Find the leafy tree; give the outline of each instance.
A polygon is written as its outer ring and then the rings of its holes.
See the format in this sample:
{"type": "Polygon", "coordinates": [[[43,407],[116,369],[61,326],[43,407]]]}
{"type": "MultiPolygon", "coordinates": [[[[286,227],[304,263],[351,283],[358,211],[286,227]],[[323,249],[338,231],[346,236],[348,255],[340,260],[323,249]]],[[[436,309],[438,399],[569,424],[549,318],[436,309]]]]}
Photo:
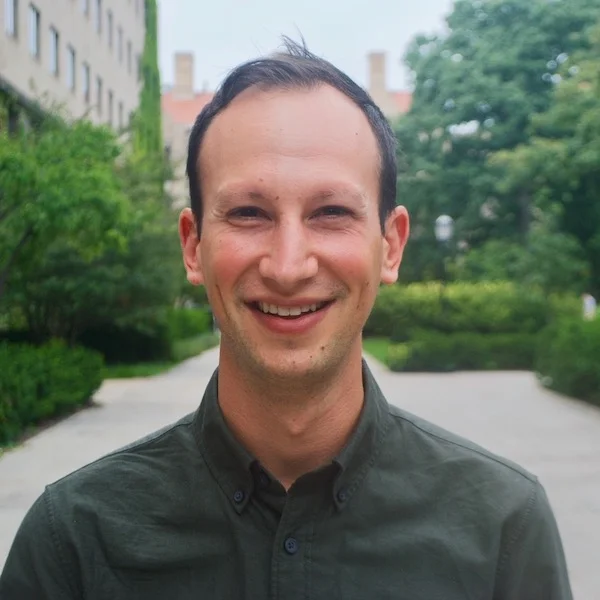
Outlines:
{"type": "Polygon", "coordinates": [[[490,156],[499,151],[512,149],[527,142],[531,134],[529,127],[533,117],[548,110],[552,104],[561,66],[576,52],[590,45],[582,33],[597,16],[600,0],[573,0],[569,2],[538,0],[458,0],[448,20],[448,34],[433,36],[417,36],[406,55],[406,62],[414,74],[415,91],[412,110],[397,126],[400,150],[399,202],[407,205],[413,216],[415,234],[404,275],[416,279],[436,276],[440,257],[433,235],[433,223],[438,214],[447,213],[456,219],[456,235],[463,247],[478,248],[491,239],[509,240],[526,245],[532,222],[532,186],[508,189],[502,186],[504,170],[489,162],[490,156]]]}

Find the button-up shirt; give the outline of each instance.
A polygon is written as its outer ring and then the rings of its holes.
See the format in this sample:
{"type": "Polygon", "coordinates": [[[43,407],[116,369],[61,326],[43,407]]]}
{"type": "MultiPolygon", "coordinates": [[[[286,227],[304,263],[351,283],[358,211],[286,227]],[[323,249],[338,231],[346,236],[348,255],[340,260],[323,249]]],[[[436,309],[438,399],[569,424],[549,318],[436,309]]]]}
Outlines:
{"type": "Polygon", "coordinates": [[[363,363],[365,399],[360,419],[346,447],[331,462],[299,478],[288,491],[238,443],[227,426],[218,404],[218,372],[212,377],[198,411],[173,425],[109,455],[48,486],[26,516],[17,535],[0,580],[0,600],[196,600],[200,599],[363,600],[566,600],[572,597],[559,533],[544,490],[535,477],[516,465],[388,404],[369,371],[363,363]]]}

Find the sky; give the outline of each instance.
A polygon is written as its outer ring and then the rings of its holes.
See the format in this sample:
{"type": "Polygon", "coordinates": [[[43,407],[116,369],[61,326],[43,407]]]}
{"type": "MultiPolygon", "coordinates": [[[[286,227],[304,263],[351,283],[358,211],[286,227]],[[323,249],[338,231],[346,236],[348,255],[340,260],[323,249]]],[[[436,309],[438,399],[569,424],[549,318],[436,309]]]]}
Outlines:
{"type": "Polygon", "coordinates": [[[444,30],[444,18],[451,10],[454,0],[182,0],[159,0],[159,59],[163,85],[173,83],[173,65],[175,52],[193,52],[195,59],[195,86],[197,90],[205,89],[214,90],[230,69],[247,60],[270,53],[279,47],[282,33],[298,40],[301,32],[311,51],[331,61],[362,86],[367,86],[367,54],[371,51],[385,51],[387,55],[387,76],[389,89],[410,89],[408,73],[401,60],[407,47],[416,34],[440,32],[444,30]]]}

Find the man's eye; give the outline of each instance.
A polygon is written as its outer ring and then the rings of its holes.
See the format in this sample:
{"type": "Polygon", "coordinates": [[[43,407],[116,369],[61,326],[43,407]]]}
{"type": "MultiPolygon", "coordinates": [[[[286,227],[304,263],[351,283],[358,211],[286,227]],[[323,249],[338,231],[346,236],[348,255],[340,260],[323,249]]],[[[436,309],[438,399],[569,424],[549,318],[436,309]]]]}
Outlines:
{"type": "Polygon", "coordinates": [[[332,205],[333,206],[327,206],[320,208],[317,212],[318,216],[332,217],[347,216],[352,213],[345,207],[332,205]]]}
{"type": "Polygon", "coordinates": [[[240,207],[233,210],[229,213],[230,218],[239,219],[251,219],[258,218],[263,213],[260,209],[256,207],[249,206],[247,207],[240,207]]]}

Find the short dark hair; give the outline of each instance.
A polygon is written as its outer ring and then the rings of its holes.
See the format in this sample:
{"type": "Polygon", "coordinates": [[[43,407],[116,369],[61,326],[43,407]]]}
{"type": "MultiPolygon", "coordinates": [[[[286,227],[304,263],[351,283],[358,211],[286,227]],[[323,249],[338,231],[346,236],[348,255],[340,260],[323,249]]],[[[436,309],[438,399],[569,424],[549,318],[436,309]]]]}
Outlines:
{"type": "Polygon", "coordinates": [[[396,160],[396,138],[386,118],[367,92],[345,74],[330,63],[310,52],[303,40],[301,45],[284,36],[284,51],[265,58],[260,58],[241,64],[229,73],[211,100],[198,115],[191,131],[188,146],[187,169],[191,207],[196,219],[198,231],[200,233],[202,218],[202,196],[198,165],[201,145],[207,130],[214,118],[222,111],[241,93],[252,86],[265,91],[276,88],[289,89],[300,88],[311,89],[321,84],[327,84],[337,89],[353,101],[365,114],[376,138],[381,153],[379,213],[382,230],[386,219],[396,206],[397,165],[396,160]]]}

